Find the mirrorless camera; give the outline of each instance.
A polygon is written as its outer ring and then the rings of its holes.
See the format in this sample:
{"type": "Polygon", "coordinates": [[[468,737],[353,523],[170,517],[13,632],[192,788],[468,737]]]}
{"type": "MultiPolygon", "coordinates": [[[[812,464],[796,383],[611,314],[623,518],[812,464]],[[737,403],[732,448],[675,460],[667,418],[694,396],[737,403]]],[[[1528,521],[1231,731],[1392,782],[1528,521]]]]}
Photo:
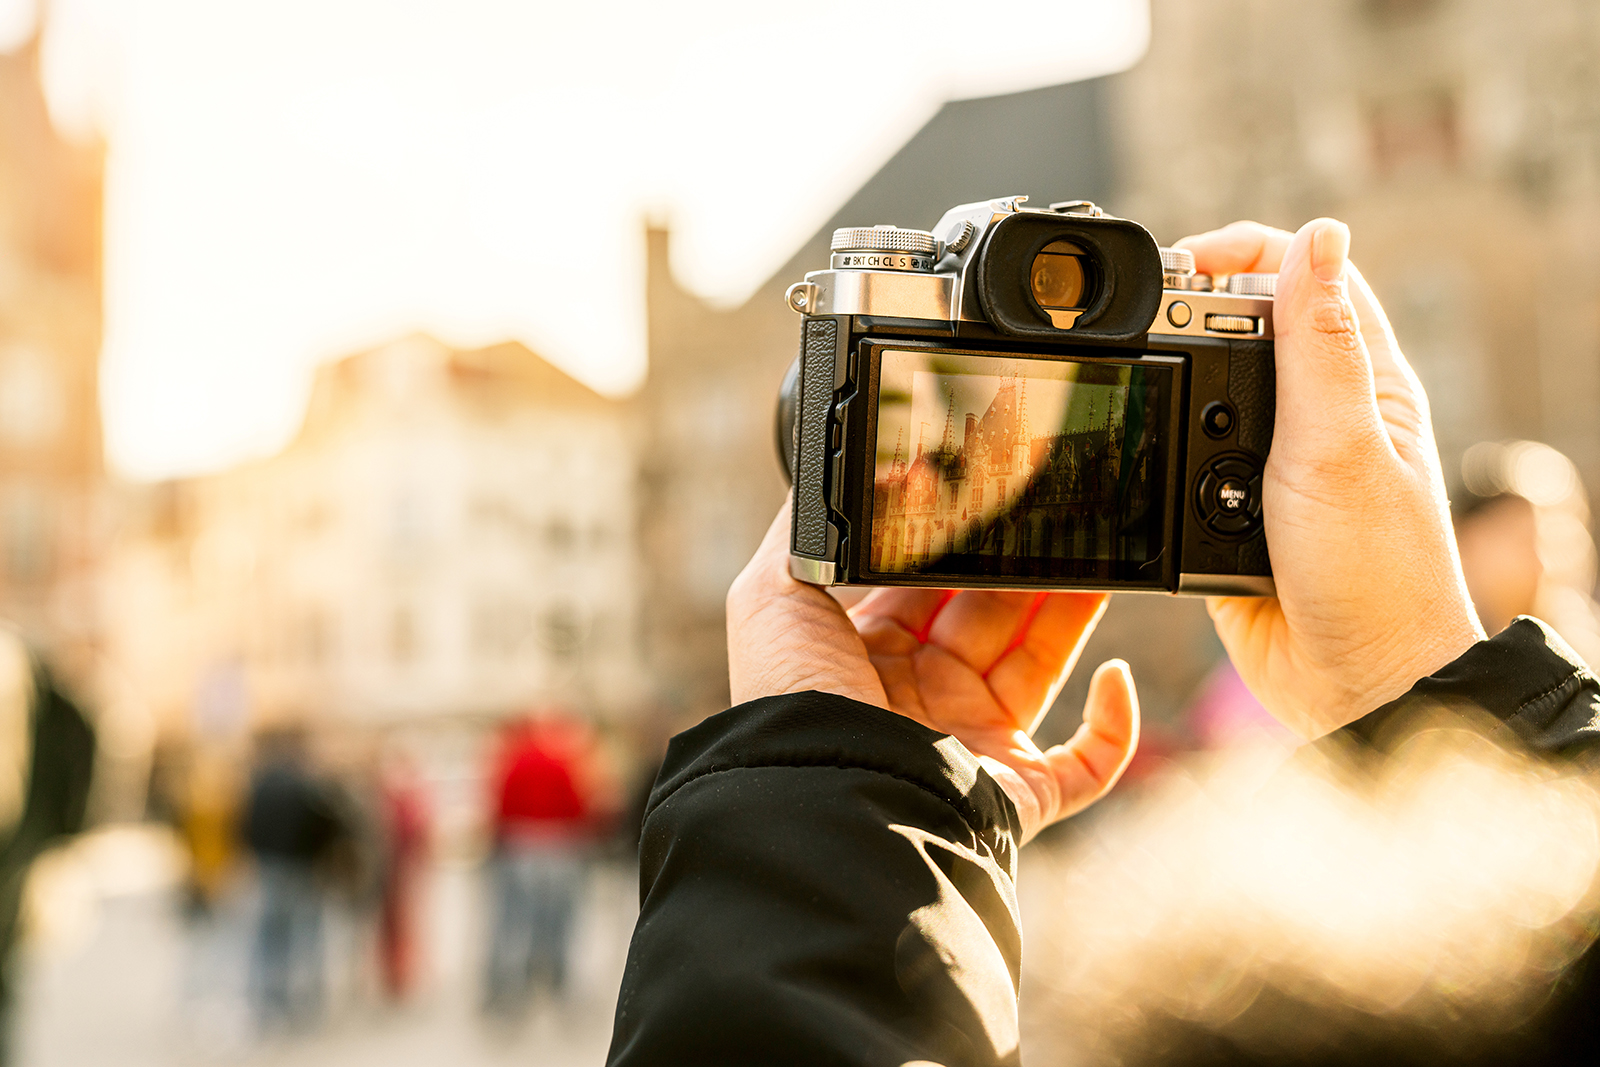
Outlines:
{"type": "Polygon", "coordinates": [[[829,266],[788,289],[787,303],[802,316],[800,352],[780,391],[777,444],[792,483],[791,573],[810,583],[956,588],[1149,590],[1188,594],[1272,595],[1274,589],[1262,523],[1262,474],[1274,427],[1273,274],[1236,274],[1220,280],[1196,273],[1190,252],[1160,248],[1146,229],[1081,200],[1029,210],[1014,196],[950,209],[931,232],[888,226],[837,229],[829,266]]]}

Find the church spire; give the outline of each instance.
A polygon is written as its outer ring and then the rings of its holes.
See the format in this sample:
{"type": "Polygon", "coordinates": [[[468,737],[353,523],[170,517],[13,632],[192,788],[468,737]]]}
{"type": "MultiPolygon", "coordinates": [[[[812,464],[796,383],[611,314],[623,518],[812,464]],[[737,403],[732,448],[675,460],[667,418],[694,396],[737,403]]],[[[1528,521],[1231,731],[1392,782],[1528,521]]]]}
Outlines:
{"type": "Polygon", "coordinates": [[[948,395],[947,415],[942,437],[940,448],[942,455],[948,457],[954,453],[953,443],[954,391],[950,388],[948,395]]]}
{"type": "Polygon", "coordinates": [[[904,472],[904,467],[902,461],[902,449],[904,430],[902,429],[897,431],[897,439],[890,474],[891,477],[896,477],[900,475],[904,472]]]}

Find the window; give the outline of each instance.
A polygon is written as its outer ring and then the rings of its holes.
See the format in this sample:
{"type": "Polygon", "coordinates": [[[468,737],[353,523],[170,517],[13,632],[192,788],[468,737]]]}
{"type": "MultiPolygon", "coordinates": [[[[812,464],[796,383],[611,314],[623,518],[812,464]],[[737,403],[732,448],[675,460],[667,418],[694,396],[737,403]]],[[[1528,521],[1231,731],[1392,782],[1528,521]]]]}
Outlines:
{"type": "Polygon", "coordinates": [[[64,418],[64,400],[58,376],[47,355],[31,348],[16,347],[0,356],[0,436],[9,444],[23,446],[46,444],[60,432],[64,418]]]}
{"type": "Polygon", "coordinates": [[[397,549],[408,549],[416,547],[424,540],[426,520],[423,504],[419,497],[410,489],[402,489],[389,501],[388,534],[391,546],[397,549]]]}
{"type": "Polygon", "coordinates": [[[546,529],[546,540],[548,548],[553,552],[559,554],[566,554],[572,552],[576,544],[576,533],[571,523],[564,518],[558,518],[550,522],[546,529]]]}
{"type": "Polygon", "coordinates": [[[1442,88],[1403,94],[1376,101],[1369,110],[1369,127],[1374,163],[1379,175],[1392,177],[1413,173],[1431,173],[1455,167],[1460,152],[1457,107],[1454,95],[1442,88]]]}
{"type": "Polygon", "coordinates": [[[531,634],[531,613],[525,605],[503,600],[487,599],[475,606],[471,621],[471,633],[474,652],[480,659],[509,659],[520,653],[531,634]]]}
{"type": "Polygon", "coordinates": [[[41,488],[31,485],[18,485],[7,488],[3,498],[3,511],[0,516],[3,526],[6,572],[13,581],[25,583],[44,580],[50,567],[50,530],[48,500],[41,488]]]}
{"type": "Polygon", "coordinates": [[[392,662],[401,665],[412,663],[420,657],[420,638],[414,613],[408,606],[394,609],[389,622],[388,643],[389,655],[392,662]]]}
{"type": "Polygon", "coordinates": [[[1366,11],[1371,19],[1381,25],[1392,25],[1408,22],[1431,13],[1439,5],[1437,0],[1365,0],[1366,11]]]}
{"type": "Polygon", "coordinates": [[[543,615],[540,626],[542,642],[558,660],[569,660],[575,658],[580,650],[585,636],[581,618],[577,609],[571,604],[557,604],[548,609],[543,615]]]}

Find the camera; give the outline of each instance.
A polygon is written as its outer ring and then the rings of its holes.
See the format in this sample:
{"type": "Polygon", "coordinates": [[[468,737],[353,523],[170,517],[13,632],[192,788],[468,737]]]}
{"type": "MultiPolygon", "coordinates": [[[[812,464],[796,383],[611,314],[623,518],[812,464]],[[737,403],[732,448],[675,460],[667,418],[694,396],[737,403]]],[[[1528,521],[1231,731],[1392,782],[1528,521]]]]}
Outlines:
{"type": "Polygon", "coordinates": [[[930,232],[885,225],[835,230],[829,269],[810,272],[785,295],[802,317],[800,351],[779,392],[776,445],[792,486],[791,574],[815,584],[957,588],[1142,590],[1199,595],[1273,595],[1274,589],[1262,521],[1262,475],[1272,436],[1275,392],[1272,310],[1275,274],[1235,274],[1224,279],[1198,274],[1187,250],[1160,248],[1147,229],[1082,200],[1025,209],[1026,196],[1014,196],[952,208],[930,232]]]}

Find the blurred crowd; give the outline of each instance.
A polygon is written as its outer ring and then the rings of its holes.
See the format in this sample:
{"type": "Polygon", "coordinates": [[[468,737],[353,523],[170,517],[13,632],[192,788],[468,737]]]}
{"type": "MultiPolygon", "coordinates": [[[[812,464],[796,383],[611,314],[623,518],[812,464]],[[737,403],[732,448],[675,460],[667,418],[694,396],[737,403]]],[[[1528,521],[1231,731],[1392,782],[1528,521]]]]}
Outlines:
{"type": "Polygon", "coordinates": [[[171,826],[188,854],[181,908],[193,936],[204,939],[218,923],[248,922],[247,990],[253,1026],[260,1036],[301,1034],[315,1029],[326,1017],[330,969],[344,969],[369,1000],[405,1004],[427,983],[426,900],[434,861],[443,850],[479,860],[487,921],[480,951],[480,1008],[490,1020],[513,1024],[542,1000],[558,1006],[566,995],[575,923],[587,885],[598,865],[630,862],[632,846],[624,813],[637,788],[612,742],[577,714],[552,708],[483,728],[476,737],[475,804],[465,825],[443,826],[426,745],[397,735],[296,722],[278,723],[256,732],[246,751],[174,740],[160,748],[151,778],[148,815],[171,826]],[[326,925],[333,908],[356,930],[346,941],[365,959],[332,960],[326,925]]]}

